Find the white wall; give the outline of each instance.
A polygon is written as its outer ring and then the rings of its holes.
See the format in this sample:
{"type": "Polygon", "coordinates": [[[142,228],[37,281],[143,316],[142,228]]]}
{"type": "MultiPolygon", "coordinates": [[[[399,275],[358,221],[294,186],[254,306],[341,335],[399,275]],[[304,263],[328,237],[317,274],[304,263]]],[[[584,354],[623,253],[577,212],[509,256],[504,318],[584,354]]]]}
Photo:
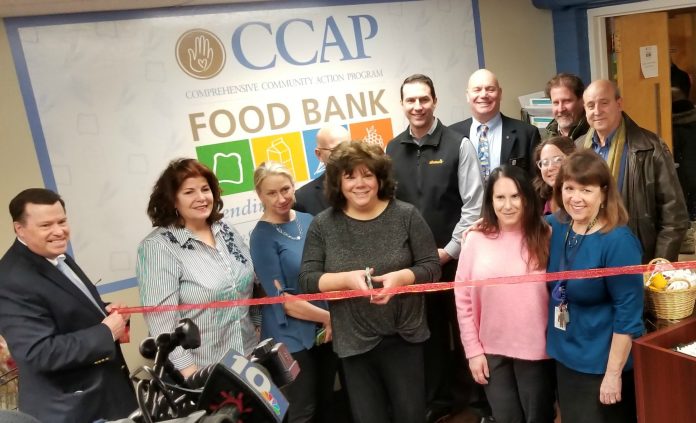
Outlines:
{"type": "Polygon", "coordinates": [[[496,74],[503,89],[502,112],[511,117],[520,119],[520,109],[517,96],[545,89],[546,82],[556,73],[554,52],[553,29],[551,11],[533,8],[531,1],[489,0],[479,0],[483,47],[486,68],[496,74]]]}

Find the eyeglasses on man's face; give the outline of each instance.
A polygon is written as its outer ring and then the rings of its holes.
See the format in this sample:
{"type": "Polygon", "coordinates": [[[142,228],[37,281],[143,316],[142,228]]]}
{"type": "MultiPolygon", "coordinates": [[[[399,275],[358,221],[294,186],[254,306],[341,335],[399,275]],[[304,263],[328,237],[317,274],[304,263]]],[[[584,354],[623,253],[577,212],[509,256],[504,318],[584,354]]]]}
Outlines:
{"type": "Polygon", "coordinates": [[[556,166],[557,167],[561,165],[565,159],[565,156],[554,156],[550,158],[537,161],[536,163],[539,169],[542,169],[547,168],[552,166],[556,166]]]}

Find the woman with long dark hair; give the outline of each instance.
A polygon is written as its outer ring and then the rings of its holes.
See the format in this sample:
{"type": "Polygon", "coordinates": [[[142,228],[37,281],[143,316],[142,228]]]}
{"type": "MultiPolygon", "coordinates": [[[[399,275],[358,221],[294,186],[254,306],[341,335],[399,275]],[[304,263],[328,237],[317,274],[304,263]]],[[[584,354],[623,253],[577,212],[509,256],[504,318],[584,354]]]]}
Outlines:
{"type": "MultiPolygon", "coordinates": [[[[541,277],[538,282],[503,284],[480,284],[454,287],[461,337],[474,381],[483,385],[496,422],[554,422],[554,365],[546,353],[546,330],[549,293],[541,277]]],[[[542,217],[540,201],[526,173],[518,167],[504,165],[494,170],[487,181],[482,210],[482,219],[477,230],[465,233],[455,281],[464,281],[532,274],[544,274],[547,262],[550,229],[542,217]]]]}

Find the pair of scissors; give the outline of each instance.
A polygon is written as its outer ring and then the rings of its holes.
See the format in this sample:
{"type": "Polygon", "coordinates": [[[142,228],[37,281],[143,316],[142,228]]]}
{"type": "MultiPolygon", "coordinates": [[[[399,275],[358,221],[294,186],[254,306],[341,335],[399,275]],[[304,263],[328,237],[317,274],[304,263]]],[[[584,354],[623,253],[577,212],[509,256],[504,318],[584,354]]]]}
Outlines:
{"type": "MultiPolygon", "coordinates": [[[[372,290],[373,288],[370,269],[369,267],[366,267],[365,272],[365,282],[368,288],[368,289],[372,290]]],[[[370,295],[370,300],[374,299],[373,298],[373,296],[371,293],[370,295]]]]}

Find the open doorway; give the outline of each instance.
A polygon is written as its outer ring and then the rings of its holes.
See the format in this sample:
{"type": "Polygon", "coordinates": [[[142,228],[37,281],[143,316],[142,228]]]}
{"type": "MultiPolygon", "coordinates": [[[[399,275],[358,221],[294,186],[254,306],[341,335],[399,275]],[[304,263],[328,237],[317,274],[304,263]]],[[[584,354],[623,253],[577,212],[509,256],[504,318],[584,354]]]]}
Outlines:
{"type": "MultiPolygon", "coordinates": [[[[696,6],[690,8],[667,10],[667,23],[670,63],[688,74],[691,82],[691,89],[687,96],[693,103],[696,99],[696,87],[693,83],[696,79],[696,6]]],[[[616,81],[617,77],[617,40],[614,36],[617,32],[617,17],[613,16],[605,19],[606,33],[606,57],[609,79],[616,81]]],[[[640,16],[646,14],[636,14],[640,16]]]]}
{"type": "Polygon", "coordinates": [[[669,17],[683,13],[688,14],[696,12],[696,0],[652,0],[591,9],[587,10],[588,20],[588,33],[591,79],[611,79],[609,57],[608,53],[611,47],[611,38],[607,30],[607,20],[619,16],[664,11],[669,12],[669,17]]]}
{"type": "Polygon", "coordinates": [[[670,65],[674,63],[689,74],[693,80],[696,75],[696,44],[694,35],[696,26],[696,1],[653,0],[649,2],[639,2],[588,10],[588,22],[592,79],[613,79],[622,91],[624,109],[639,125],[656,133],[671,147],[672,139],[670,65]]]}

